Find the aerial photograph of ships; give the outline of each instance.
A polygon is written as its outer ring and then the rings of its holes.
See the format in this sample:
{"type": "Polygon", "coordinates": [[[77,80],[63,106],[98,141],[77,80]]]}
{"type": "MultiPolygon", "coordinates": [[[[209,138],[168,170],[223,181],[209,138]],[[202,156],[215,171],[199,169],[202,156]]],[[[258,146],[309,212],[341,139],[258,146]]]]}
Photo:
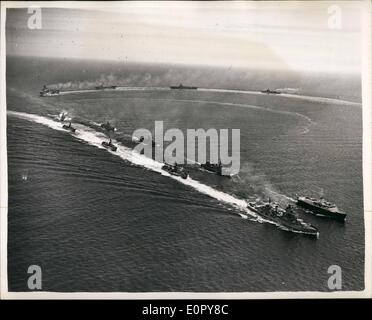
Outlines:
{"type": "Polygon", "coordinates": [[[364,290],[364,232],[362,146],[361,50],[360,3],[340,2],[343,18],[342,33],[330,18],[329,4],[321,2],[184,2],[128,2],[94,9],[40,8],[41,27],[26,8],[8,8],[6,12],[6,79],[8,190],[8,291],[27,291],[27,267],[38,264],[43,272],[43,292],[219,292],[330,291],[328,267],[335,265],[342,269],[342,291],[364,290]],[[165,155],[181,138],[184,146],[180,160],[169,160],[165,155]],[[206,133],[198,136],[190,154],[189,130],[206,133]],[[230,158],[238,161],[238,170],[222,158],[224,146],[230,158]],[[199,156],[203,138],[206,146],[206,157],[199,156]],[[229,135],[227,141],[222,138],[224,131],[229,135]],[[167,132],[180,132],[170,138],[167,132]]]}

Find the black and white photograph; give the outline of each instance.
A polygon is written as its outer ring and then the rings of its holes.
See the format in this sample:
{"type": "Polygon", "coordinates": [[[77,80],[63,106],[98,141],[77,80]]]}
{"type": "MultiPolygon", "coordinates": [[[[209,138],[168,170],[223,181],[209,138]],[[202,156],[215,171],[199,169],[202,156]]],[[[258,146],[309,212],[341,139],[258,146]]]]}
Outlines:
{"type": "Polygon", "coordinates": [[[216,1],[30,2],[6,1],[1,3],[1,204],[1,296],[6,299],[38,297],[56,299],[87,297],[144,298],[224,298],[371,297],[371,141],[370,56],[371,10],[371,1],[216,1]]]}

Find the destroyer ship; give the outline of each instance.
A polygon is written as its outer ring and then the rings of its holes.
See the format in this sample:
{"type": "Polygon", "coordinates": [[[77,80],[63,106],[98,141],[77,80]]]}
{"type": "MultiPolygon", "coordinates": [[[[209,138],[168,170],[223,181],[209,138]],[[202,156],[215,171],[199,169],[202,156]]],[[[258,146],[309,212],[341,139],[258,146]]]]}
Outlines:
{"type": "Polygon", "coordinates": [[[200,164],[200,167],[208,171],[216,174],[221,176],[222,174],[222,166],[220,162],[217,164],[210,163],[208,160],[206,163],[202,164],[200,164]]]}
{"type": "Polygon", "coordinates": [[[60,94],[60,90],[56,89],[50,89],[45,85],[44,85],[42,90],[40,92],[40,97],[43,97],[56,96],[60,94]]]}
{"type": "Polygon", "coordinates": [[[209,161],[205,161],[207,162],[205,163],[200,164],[200,167],[205,170],[211,173],[214,173],[220,176],[231,178],[231,175],[225,171],[224,172],[224,168],[220,161],[216,164],[210,163],[209,161]]]}
{"type": "Polygon", "coordinates": [[[297,205],[307,209],[312,213],[318,216],[321,216],[336,219],[341,221],[345,221],[346,215],[347,214],[338,209],[338,207],[334,204],[327,201],[322,198],[318,199],[304,196],[305,197],[298,197],[297,200],[297,205]]]}
{"type": "Polygon", "coordinates": [[[187,179],[188,175],[187,171],[183,168],[177,165],[177,163],[176,163],[173,165],[165,163],[162,167],[162,170],[164,170],[171,174],[172,175],[181,177],[183,179],[187,179]]]}
{"type": "Polygon", "coordinates": [[[305,222],[299,218],[290,205],[288,205],[286,209],[281,208],[277,203],[271,203],[269,200],[269,203],[262,204],[258,204],[251,202],[247,205],[248,209],[256,213],[261,217],[276,224],[280,227],[284,228],[284,230],[297,233],[300,233],[318,238],[319,234],[318,229],[314,226],[310,224],[305,222]]]}
{"type": "Polygon", "coordinates": [[[170,89],[178,89],[182,90],[184,89],[195,90],[199,88],[195,86],[184,86],[182,83],[177,86],[170,86],[170,89]]]}

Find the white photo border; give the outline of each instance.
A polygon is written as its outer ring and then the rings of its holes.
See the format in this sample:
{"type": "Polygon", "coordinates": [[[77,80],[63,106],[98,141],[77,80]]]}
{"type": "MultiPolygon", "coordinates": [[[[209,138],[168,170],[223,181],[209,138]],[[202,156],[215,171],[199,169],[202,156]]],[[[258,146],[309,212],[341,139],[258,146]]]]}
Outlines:
{"type": "MultiPolygon", "coordinates": [[[[1,1],[0,74],[0,232],[0,286],[2,299],[108,299],[201,299],[292,299],[367,298],[372,298],[372,234],[372,106],[371,91],[372,85],[371,76],[372,72],[371,55],[372,6],[370,0],[356,1],[346,0],[348,1],[312,1],[316,2],[329,2],[330,4],[350,2],[359,2],[362,12],[361,26],[362,30],[362,94],[363,116],[363,182],[364,204],[365,238],[365,250],[364,291],[343,291],[327,292],[307,291],[285,292],[212,292],[208,293],[192,292],[79,292],[64,293],[42,291],[34,292],[8,292],[8,275],[7,252],[8,223],[7,219],[8,191],[7,152],[6,126],[7,122],[6,107],[6,35],[5,28],[7,8],[25,8],[32,7],[78,9],[101,9],[108,6],[120,8],[124,2],[116,1],[36,1],[1,1]]],[[[157,3],[157,1],[131,1],[132,3],[151,4],[157,3]]],[[[186,1],[172,1],[172,4],[184,5],[186,1]]],[[[274,1],[278,6],[282,5],[287,1],[274,1]]],[[[237,3],[249,2],[253,1],[233,1],[237,3]]],[[[256,5],[261,4],[254,1],[256,5]]]]}

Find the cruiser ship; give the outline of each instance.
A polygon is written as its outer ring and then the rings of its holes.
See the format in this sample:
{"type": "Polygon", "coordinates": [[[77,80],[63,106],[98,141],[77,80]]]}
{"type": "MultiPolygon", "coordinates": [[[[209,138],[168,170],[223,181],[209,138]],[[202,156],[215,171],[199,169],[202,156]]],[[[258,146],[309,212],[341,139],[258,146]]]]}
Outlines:
{"type": "Polygon", "coordinates": [[[335,219],[342,221],[344,221],[346,217],[346,213],[345,213],[338,209],[336,205],[324,200],[323,198],[317,199],[304,196],[305,197],[298,197],[297,200],[297,205],[310,210],[310,212],[318,216],[322,216],[335,219]]]}
{"type": "Polygon", "coordinates": [[[291,232],[300,233],[318,238],[319,234],[318,229],[312,225],[301,220],[293,210],[289,204],[286,209],[282,209],[278,204],[269,202],[264,204],[257,204],[253,202],[250,202],[247,207],[250,210],[256,213],[261,217],[278,225],[286,230],[291,232]]]}

